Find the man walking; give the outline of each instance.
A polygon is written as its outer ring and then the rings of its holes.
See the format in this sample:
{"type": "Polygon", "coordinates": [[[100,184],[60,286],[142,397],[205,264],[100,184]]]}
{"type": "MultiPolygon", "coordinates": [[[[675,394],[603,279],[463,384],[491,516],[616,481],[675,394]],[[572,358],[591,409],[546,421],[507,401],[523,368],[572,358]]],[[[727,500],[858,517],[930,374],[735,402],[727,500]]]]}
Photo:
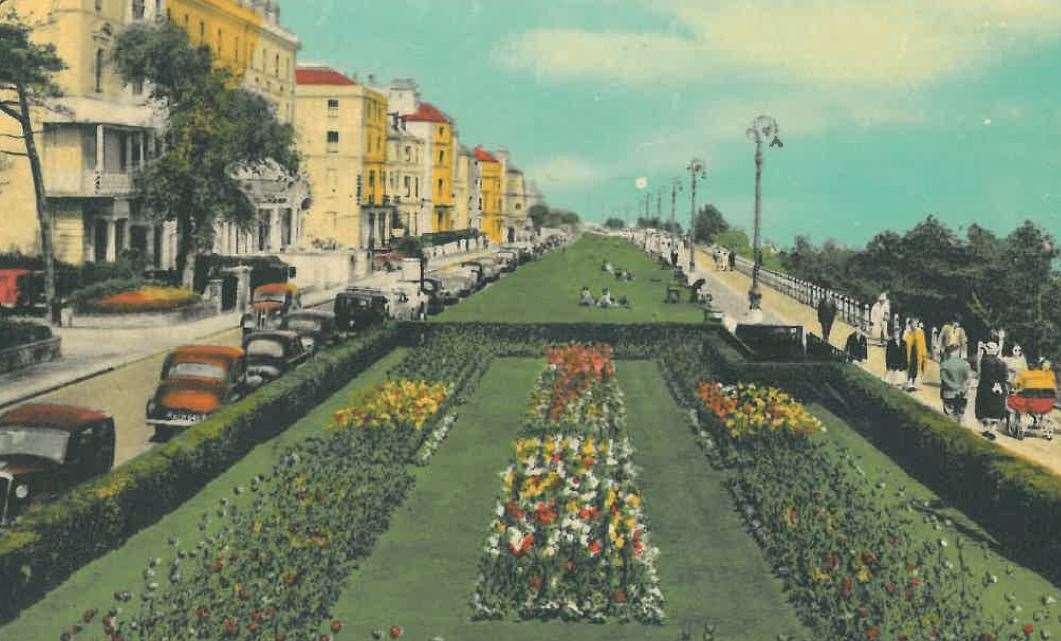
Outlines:
{"type": "Polygon", "coordinates": [[[824,296],[818,306],[817,313],[822,330],[822,338],[828,344],[831,331],[837,312],[837,308],[834,300],[832,294],[824,296]]]}
{"type": "Polygon", "coordinates": [[[973,373],[968,361],[960,356],[958,345],[952,344],[945,347],[945,355],[940,366],[941,398],[944,413],[961,423],[967,409],[967,392],[973,373]]]}

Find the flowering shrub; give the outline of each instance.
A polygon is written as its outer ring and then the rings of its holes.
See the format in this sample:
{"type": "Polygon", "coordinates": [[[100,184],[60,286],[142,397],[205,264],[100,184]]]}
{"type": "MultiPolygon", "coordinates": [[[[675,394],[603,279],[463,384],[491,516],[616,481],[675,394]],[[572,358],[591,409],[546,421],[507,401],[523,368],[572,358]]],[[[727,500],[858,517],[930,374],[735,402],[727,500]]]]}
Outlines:
{"type": "Polygon", "coordinates": [[[336,412],[333,418],[333,428],[338,429],[361,428],[388,428],[407,427],[419,431],[428,419],[435,415],[447,396],[447,387],[443,384],[417,380],[403,379],[399,380],[389,380],[356,397],[352,405],[336,412]]]}
{"type": "Polygon", "coordinates": [[[192,291],[184,288],[147,285],[134,290],[110,294],[95,300],[87,301],[84,310],[97,313],[114,314],[170,311],[196,304],[202,299],[192,291]]]}
{"type": "Polygon", "coordinates": [[[531,410],[521,438],[514,444],[514,460],[502,475],[502,488],[484,548],[478,583],[472,601],[475,618],[500,618],[513,613],[521,617],[600,621],[609,617],[655,623],[663,620],[663,596],[659,588],[655,563],[659,551],[650,543],[628,439],[621,434],[625,417],[620,391],[613,380],[614,367],[608,346],[575,346],[549,350],[549,367],[539,379],[531,395],[531,410]]]}
{"type": "Polygon", "coordinates": [[[698,386],[697,393],[706,409],[721,421],[731,438],[738,439],[757,437],[765,433],[780,432],[795,436],[806,436],[823,430],[822,422],[807,411],[805,407],[788,394],[776,388],[750,385],[723,386],[716,382],[705,381],[698,386]]]}

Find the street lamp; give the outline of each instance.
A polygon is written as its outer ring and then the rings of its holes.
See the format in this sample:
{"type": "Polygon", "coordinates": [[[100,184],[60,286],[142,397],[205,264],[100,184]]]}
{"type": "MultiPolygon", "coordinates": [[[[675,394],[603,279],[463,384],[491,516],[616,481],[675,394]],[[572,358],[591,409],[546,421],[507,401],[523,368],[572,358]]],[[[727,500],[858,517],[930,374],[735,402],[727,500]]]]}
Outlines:
{"type": "Polygon", "coordinates": [[[759,288],[759,274],[762,262],[761,249],[761,182],[763,159],[763,153],[762,146],[764,141],[769,141],[769,146],[782,148],[783,144],[779,137],[779,125],[775,119],[766,115],[759,115],[753,122],[746,132],[747,137],[755,143],[755,195],[754,218],[753,249],[754,264],[752,274],[752,284],[749,293],[749,320],[753,322],[760,322],[762,318],[761,303],[762,295],[759,288]]]}
{"type": "Polygon", "coordinates": [[[695,226],[696,206],[696,191],[698,181],[702,180],[706,178],[706,173],[704,161],[698,158],[693,158],[688,164],[687,169],[690,174],[691,200],[690,225],[688,232],[689,272],[691,275],[695,270],[695,257],[693,231],[695,226]]]}

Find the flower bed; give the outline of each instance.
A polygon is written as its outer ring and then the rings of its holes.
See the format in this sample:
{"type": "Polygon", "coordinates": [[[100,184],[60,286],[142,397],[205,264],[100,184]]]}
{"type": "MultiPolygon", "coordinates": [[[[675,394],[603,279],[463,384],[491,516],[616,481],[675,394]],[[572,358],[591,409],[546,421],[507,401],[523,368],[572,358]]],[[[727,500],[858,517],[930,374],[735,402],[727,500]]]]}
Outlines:
{"type": "Polygon", "coordinates": [[[502,488],[481,561],[479,579],[472,601],[475,618],[502,618],[511,614],[527,618],[603,621],[610,617],[656,624],[663,619],[663,596],[659,589],[655,563],[659,551],[651,544],[631,459],[632,447],[622,432],[624,414],[620,392],[614,383],[610,347],[576,345],[549,350],[549,367],[540,378],[531,395],[531,405],[525,435],[514,444],[514,460],[502,475],[502,488]],[[580,427],[575,419],[583,415],[591,419],[580,427]],[[607,406],[607,413],[593,409],[607,406]]]}
{"type": "Polygon", "coordinates": [[[82,310],[90,313],[111,314],[121,314],[171,311],[191,306],[200,302],[202,298],[190,290],[176,287],[146,285],[137,289],[107,295],[95,300],[86,301],[82,310]]]}
{"type": "Polygon", "coordinates": [[[738,506],[778,575],[782,578],[801,617],[823,638],[858,639],[987,641],[1028,638],[1046,622],[1047,611],[1023,613],[1016,607],[1009,621],[994,621],[982,615],[981,599],[993,578],[974,576],[966,563],[967,545],[958,537],[926,541],[911,534],[908,511],[887,510],[886,483],[872,484],[850,454],[837,445],[809,437],[821,426],[801,405],[777,389],[752,386],[723,387],[711,380],[697,386],[701,404],[697,426],[704,449],[717,464],[732,469],[731,489],[738,506]]]}
{"type": "Polygon", "coordinates": [[[480,352],[449,353],[443,345],[427,345],[411,353],[391,375],[414,370],[428,374],[435,362],[438,375],[457,374],[444,385],[438,377],[428,376],[426,381],[394,380],[352,400],[352,405],[337,414],[331,428],[284,451],[270,474],[249,479],[232,500],[223,499],[215,514],[204,515],[199,527],[203,538],[196,542],[173,541],[172,558],[164,563],[160,557],[148,560],[136,607],[122,606],[134,597],[128,586],[116,586],[116,606],[101,618],[95,608],[87,610],[83,618],[62,632],[69,640],[87,624],[100,625],[106,638],[129,641],[178,638],[330,641],[344,627],[330,612],[357,560],[369,552],[377,536],[386,529],[391,511],[403,500],[413,481],[409,470],[413,457],[436,421],[446,422],[443,415],[458,396],[447,391],[471,386],[480,370],[480,352]],[[386,420],[384,408],[401,406],[409,410],[386,420]]]}

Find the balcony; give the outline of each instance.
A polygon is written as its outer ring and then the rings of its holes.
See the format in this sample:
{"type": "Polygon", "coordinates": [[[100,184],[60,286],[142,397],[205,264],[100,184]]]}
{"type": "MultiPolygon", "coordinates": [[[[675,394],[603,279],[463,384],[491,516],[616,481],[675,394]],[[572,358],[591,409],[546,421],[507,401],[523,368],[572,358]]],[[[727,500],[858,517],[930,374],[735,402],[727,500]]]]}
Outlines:
{"type": "Polygon", "coordinates": [[[50,196],[104,197],[128,196],[133,194],[135,173],[116,173],[89,171],[78,172],[52,172],[45,177],[47,190],[50,196]]]}

